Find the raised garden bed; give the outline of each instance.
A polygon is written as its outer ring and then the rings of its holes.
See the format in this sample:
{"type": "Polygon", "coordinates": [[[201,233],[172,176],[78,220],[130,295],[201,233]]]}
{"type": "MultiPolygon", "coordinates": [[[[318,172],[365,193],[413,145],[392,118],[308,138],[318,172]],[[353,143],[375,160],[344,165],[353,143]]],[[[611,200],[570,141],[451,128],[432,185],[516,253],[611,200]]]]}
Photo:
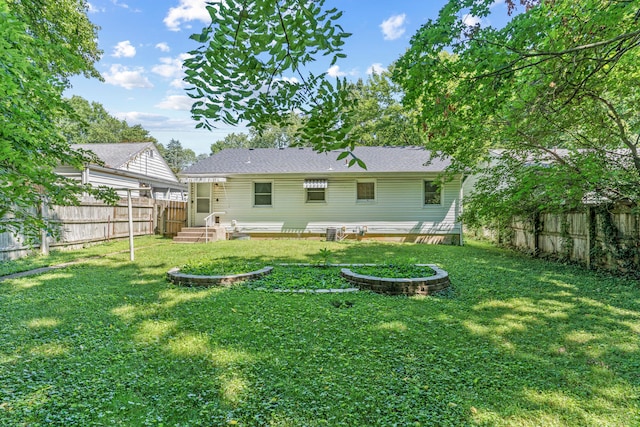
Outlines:
{"type": "Polygon", "coordinates": [[[355,273],[350,268],[343,268],[340,273],[348,281],[360,289],[370,290],[374,292],[392,295],[430,295],[436,292],[442,291],[450,286],[450,281],[447,272],[434,265],[428,264],[418,264],[415,266],[427,267],[431,269],[435,274],[425,277],[415,278],[383,277],[355,273]]]}
{"type": "Polygon", "coordinates": [[[186,286],[200,286],[204,287],[217,286],[229,286],[241,282],[249,280],[254,280],[271,273],[273,267],[268,266],[258,270],[246,273],[223,275],[201,275],[181,273],[179,268],[174,268],[168,271],[167,276],[168,280],[177,285],[186,286]]]}
{"type": "MultiPolygon", "coordinates": [[[[429,295],[446,289],[450,284],[448,273],[435,265],[427,264],[415,264],[410,267],[404,266],[399,270],[408,274],[423,273],[424,277],[411,278],[401,277],[381,277],[374,275],[378,270],[381,274],[398,275],[397,271],[389,271],[390,266],[379,266],[372,264],[333,264],[327,265],[305,264],[280,264],[276,267],[268,266],[247,273],[210,275],[182,273],[177,267],[167,273],[168,280],[175,284],[185,286],[228,286],[241,282],[248,282],[251,288],[263,290],[298,292],[343,292],[359,290],[366,290],[391,295],[429,295]],[[273,273],[273,281],[265,277],[273,273]],[[298,273],[291,269],[302,269],[298,273]],[[367,272],[362,275],[357,271],[367,272]],[[295,277],[295,281],[290,280],[291,277],[295,277]],[[310,274],[306,269],[312,269],[310,274]]],[[[207,269],[196,268],[195,271],[203,272],[207,269]]]]}

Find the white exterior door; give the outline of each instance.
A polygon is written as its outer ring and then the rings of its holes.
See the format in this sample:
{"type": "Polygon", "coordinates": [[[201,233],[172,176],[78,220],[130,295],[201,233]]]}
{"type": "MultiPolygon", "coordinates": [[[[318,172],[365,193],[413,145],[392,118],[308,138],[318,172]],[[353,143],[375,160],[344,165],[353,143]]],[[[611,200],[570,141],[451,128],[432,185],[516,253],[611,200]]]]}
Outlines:
{"type": "Polygon", "coordinates": [[[211,212],[211,183],[196,183],[195,202],[195,226],[205,226],[205,219],[211,212]]]}

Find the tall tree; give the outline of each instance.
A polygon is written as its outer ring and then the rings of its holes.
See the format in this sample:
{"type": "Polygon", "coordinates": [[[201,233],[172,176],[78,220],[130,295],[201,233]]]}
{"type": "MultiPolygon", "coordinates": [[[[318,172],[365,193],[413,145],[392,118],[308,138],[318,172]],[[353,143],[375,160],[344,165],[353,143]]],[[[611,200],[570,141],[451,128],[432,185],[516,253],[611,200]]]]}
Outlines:
{"type": "Polygon", "coordinates": [[[219,140],[210,145],[211,153],[212,155],[224,149],[231,148],[252,148],[250,139],[248,134],[244,133],[230,133],[225,136],[223,140],[219,140]]]}
{"type": "MultiPolygon", "coordinates": [[[[578,2],[571,0],[520,1],[526,6],[501,29],[484,25],[483,21],[491,12],[492,0],[450,1],[443,7],[437,20],[427,22],[412,39],[410,48],[397,63],[393,78],[404,88],[406,104],[419,110],[419,123],[427,132],[429,147],[454,157],[465,168],[474,167],[484,160],[498,165],[485,172],[484,182],[478,187],[482,190],[472,201],[478,215],[490,218],[500,214],[526,213],[534,209],[567,209],[578,206],[586,199],[637,202],[640,198],[640,119],[636,107],[640,101],[637,80],[640,75],[640,8],[635,1],[586,0],[578,2]],[[480,24],[468,26],[463,18],[467,13],[480,19],[480,24]],[[496,147],[506,149],[498,155],[487,149],[496,147]]],[[[518,9],[514,1],[507,1],[510,8],[518,9]]]]}
{"type": "Polygon", "coordinates": [[[209,2],[207,8],[213,23],[191,38],[202,44],[184,63],[187,82],[193,86],[189,93],[194,99],[192,110],[193,117],[199,122],[197,127],[212,128],[217,121],[232,125],[243,123],[262,132],[269,124],[283,128],[289,125],[292,111],[301,114],[306,119],[299,131],[299,139],[306,141],[319,151],[353,146],[347,138],[350,127],[350,118],[348,114],[348,93],[345,79],[330,81],[325,73],[314,75],[306,67],[318,57],[328,56],[332,65],[340,58],[346,56],[341,52],[344,39],[349,36],[337,23],[342,13],[334,9],[324,9],[324,0],[310,2],[305,0],[229,0],[221,2],[209,2]]]}
{"type": "Polygon", "coordinates": [[[422,133],[415,123],[414,113],[402,104],[402,92],[399,86],[393,82],[389,71],[385,71],[379,74],[374,73],[365,81],[359,80],[352,86],[351,91],[354,101],[350,107],[353,120],[353,127],[351,131],[351,138],[355,140],[358,145],[379,146],[419,146],[424,143],[422,133]]]}
{"type": "Polygon", "coordinates": [[[96,28],[86,17],[86,2],[78,0],[45,1],[41,0],[0,0],[0,90],[2,102],[0,102],[0,232],[21,232],[29,237],[37,237],[43,228],[55,232],[56,228],[38,213],[37,208],[44,205],[60,205],[76,203],[80,194],[87,193],[112,200],[115,195],[54,174],[54,169],[61,163],[82,168],[85,163],[97,160],[87,153],[72,150],[57,127],[57,121],[71,112],[62,97],[63,90],[69,86],[69,77],[80,72],[90,76],[98,76],[93,64],[100,54],[96,44],[96,28]]]}
{"type": "Polygon", "coordinates": [[[152,135],[139,124],[131,126],[124,120],[120,120],[108,113],[102,104],[95,102],[90,102],[80,96],[74,95],[67,101],[73,110],[73,115],[59,119],[60,127],[68,142],[72,144],[89,143],[147,142],[158,142],[152,135]]]}
{"type": "Polygon", "coordinates": [[[163,149],[159,150],[170,167],[175,173],[179,173],[183,169],[196,161],[196,156],[194,150],[183,148],[181,142],[172,138],[166,147],[159,144],[163,149]]]}
{"type": "Polygon", "coordinates": [[[274,125],[272,124],[266,125],[264,129],[260,130],[253,128],[250,129],[250,145],[254,148],[282,148],[290,146],[302,146],[309,145],[300,139],[300,130],[303,125],[304,120],[298,114],[290,114],[287,122],[283,125],[274,125]]]}

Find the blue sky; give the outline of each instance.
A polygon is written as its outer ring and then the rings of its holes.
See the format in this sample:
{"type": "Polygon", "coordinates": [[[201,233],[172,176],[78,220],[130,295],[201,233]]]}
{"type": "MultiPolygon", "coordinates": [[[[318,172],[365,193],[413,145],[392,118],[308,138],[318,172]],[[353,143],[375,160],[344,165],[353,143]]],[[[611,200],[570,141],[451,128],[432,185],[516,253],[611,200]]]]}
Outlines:
{"type": "MultiPolygon", "coordinates": [[[[197,153],[209,153],[211,144],[231,132],[244,132],[245,128],[233,128],[221,123],[219,128],[213,131],[197,130],[189,112],[191,102],[185,93],[181,63],[189,51],[199,46],[188,37],[193,33],[198,32],[209,22],[204,0],[90,0],[88,17],[101,28],[98,34],[99,47],[105,52],[97,67],[105,82],[78,77],[72,80],[73,86],[65,95],[79,95],[88,100],[99,102],[113,115],[126,121],[131,125],[140,124],[165,146],[172,138],[180,140],[183,147],[192,149],[197,153]]],[[[435,19],[445,0],[326,0],[325,7],[336,7],[345,12],[340,22],[346,32],[353,33],[344,46],[347,57],[332,68],[319,62],[317,66],[333,75],[345,76],[351,79],[366,78],[372,71],[385,69],[405,51],[413,34],[429,19],[435,19]]],[[[503,0],[498,0],[496,6],[504,9],[503,0]]],[[[476,18],[462,16],[471,22],[476,18]]]]}

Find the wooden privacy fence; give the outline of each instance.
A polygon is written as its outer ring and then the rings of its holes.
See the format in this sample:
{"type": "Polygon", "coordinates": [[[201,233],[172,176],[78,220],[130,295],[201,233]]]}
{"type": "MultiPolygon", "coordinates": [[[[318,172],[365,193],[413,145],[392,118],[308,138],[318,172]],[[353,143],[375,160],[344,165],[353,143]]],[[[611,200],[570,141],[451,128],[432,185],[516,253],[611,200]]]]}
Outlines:
{"type": "Polygon", "coordinates": [[[187,219],[187,202],[171,200],[162,200],[160,201],[156,201],[158,208],[158,225],[157,232],[165,236],[175,236],[186,225],[187,219]]]}
{"type": "Polygon", "coordinates": [[[507,231],[500,236],[500,240],[504,243],[537,255],[548,255],[581,263],[590,268],[601,268],[615,270],[625,273],[640,274],[640,215],[634,212],[629,206],[618,205],[616,206],[589,206],[580,211],[557,214],[553,213],[542,213],[529,218],[514,218],[507,231]]]}
{"type": "MultiPolygon", "coordinates": [[[[127,199],[121,199],[114,207],[94,199],[86,198],[77,206],[57,206],[48,212],[48,217],[59,225],[59,235],[56,239],[49,237],[48,246],[52,248],[69,247],[75,247],[96,242],[129,237],[129,223],[127,199]]],[[[132,214],[133,232],[135,236],[155,234],[170,236],[176,235],[186,223],[186,202],[170,200],[157,200],[146,198],[133,198],[132,203],[132,214]]],[[[22,236],[15,236],[9,233],[0,233],[0,260],[18,258],[27,254],[32,250],[39,248],[39,244],[28,248],[22,236]]]]}

